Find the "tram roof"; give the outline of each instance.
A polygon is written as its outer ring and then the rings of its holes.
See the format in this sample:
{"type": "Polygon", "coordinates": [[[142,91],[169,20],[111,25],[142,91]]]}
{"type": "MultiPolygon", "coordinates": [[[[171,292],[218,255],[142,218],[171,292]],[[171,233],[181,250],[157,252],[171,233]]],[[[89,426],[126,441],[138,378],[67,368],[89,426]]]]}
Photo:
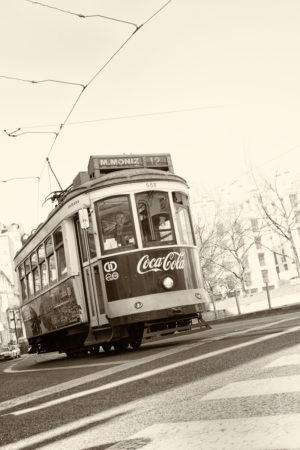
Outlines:
{"type": "Polygon", "coordinates": [[[143,168],[139,169],[127,169],[114,171],[83,183],[75,188],[71,185],[66,191],[62,191],[58,204],[53,211],[51,211],[45,221],[39,224],[37,228],[31,233],[20,250],[17,252],[16,257],[24,248],[55,214],[69,201],[80,195],[84,194],[97,189],[102,189],[116,185],[125,184],[143,181],[174,181],[182,183],[188,187],[187,181],[183,178],[170,172],[166,172],[158,169],[152,169],[143,168]]]}

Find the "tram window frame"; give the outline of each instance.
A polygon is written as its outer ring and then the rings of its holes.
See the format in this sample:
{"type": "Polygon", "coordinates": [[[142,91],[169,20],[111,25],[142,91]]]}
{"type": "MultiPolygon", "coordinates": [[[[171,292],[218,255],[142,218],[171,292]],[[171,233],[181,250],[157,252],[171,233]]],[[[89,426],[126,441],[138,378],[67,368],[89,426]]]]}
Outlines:
{"type": "Polygon", "coordinates": [[[25,259],[24,263],[25,271],[26,282],[27,288],[27,293],[28,299],[33,298],[34,296],[34,290],[33,275],[31,269],[30,255],[25,259]]]}
{"type": "Polygon", "coordinates": [[[64,246],[62,227],[58,227],[53,233],[53,240],[54,248],[56,256],[56,262],[57,280],[61,280],[67,277],[68,273],[66,258],[64,246]],[[57,236],[59,236],[59,239],[57,239],[57,236]]]}
{"type": "Polygon", "coordinates": [[[77,218],[75,222],[76,222],[76,226],[79,243],[80,251],[81,258],[83,263],[85,263],[97,257],[96,243],[95,238],[95,232],[93,223],[90,217],[89,226],[86,230],[81,228],[79,218],[77,218]],[[87,241],[84,237],[84,233],[87,233],[87,241]],[[86,248],[88,244],[88,249],[86,248]]]}
{"type": "Polygon", "coordinates": [[[175,218],[177,226],[179,240],[179,244],[188,245],[196,245],[195,236],[193,230],[192,221],[189,202],[188,196],[184,193],[177,191],[172,192],[172,197],[175,214],[175,218]],[[180,213],[183,213],[183,221],[180,215],[180,213]]]}
{"type": "Polygon", "coordinates": [[[38,258],[38,262],[40,270],[41,286],[41,290],[45,289],[49,287],[49,283],[48,270],[46,256],[45,247],[43,242],[42,244],[38,246],[37,250],[38,258]]]}
{"type": "Polygon", "coordinates": [[[49,286],[51,286],[57,282],[58,281],[58,277],[57,264],[52,235],[49,235],[45,240],[45,251],[46,255],[48,272],[49,286]],[[52,269],[54,269],[53,273],[52,269]]]}
{"type": "Polygon", "coordinates": [[[168,191],[152,190],[150,191],[143,191],[135,194],[135,199],[140,231],[142,239],[143,247],[159,246],[166,245],[172,245],[176,244],[176,238],[172,213],[168,191]],[[141,216],[141,211],[138,206],[145,206],[146,215],[142,221],[141,216]],[[153,201],[154,198],[156,201],[156,205],[153,201]],[[146,224],[142,223],[146,220],[146,224]]]}
{"type": "Polygon", "coordinates": [[[130,195],[126,194],[122,194],[120,195],[116,195],[103,198],[95,202],[96,219],[100,241],[101,250],[103,254],[109,254],[137,249],[137,240],[130,195]],[[106,222],[111,222],[111,226],[108,228],[108,232],[104,230],[104,216],[103,212],[105,208],[101,208],[107,203],[116,203],[110,208],[114,208],[111,214],[107,214],[106,222]],[[117,216],[122,213],[125,217],[125,221],[122,225],[125,229],[124,233],[119,233],[116,216],[117,216]],[[118,239],[120,236],[121,242],[118,243],[118,239]],[[116,202],[120,199],[119,203],[116,202]]]}
{"type": "Polygon", "coordinates": [[[18,267],[18,273],[20,282],[21,290],[21,297],[23,302],[25,302],[28,298],[28,293],[26,277],[25,272],[24,263],[21,263],[18,267]]]}
{"type": "Polygon", "coordinates": [[[35,251],[31,253],[30,257],[31,267],[32,277],[33,283],[34,293],[37,294],[41,291],[41,282],[39,268],[38,260],[38,256],[36,251],[35,251]]]}

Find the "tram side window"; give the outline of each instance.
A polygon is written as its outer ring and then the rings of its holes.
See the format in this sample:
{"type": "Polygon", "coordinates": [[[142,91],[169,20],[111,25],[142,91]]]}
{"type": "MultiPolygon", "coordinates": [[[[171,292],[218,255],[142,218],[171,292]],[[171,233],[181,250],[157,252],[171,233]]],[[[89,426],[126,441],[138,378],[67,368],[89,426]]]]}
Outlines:
{"type": "Polygon", "coordinates": [[[37,253],[35,252],[33,253],[32,253],[30,257],[31,261],[31,265],[32,273],[34,288],[34,292],[37,293],[41,290],[41,285],[39,269],[38,262],[37,253]]]}
{"type": "Polygon", "coordinates": [[[108,252],[117,250],[122,251],[127,250],[136,246],[136,242],[133,222],[129,199],[129,196],[122,196],[107,198],[96,203],[96,211],[98,226],[102,239],[101,245],[104,251],[108,252]]]}
{"type": "Polygon", "coordinates": [[[29,296],[31,299],[34,295],[34,289],[33,280],[30,263],[30,259],[28,257],[25,261],[25,271],[27,287],[27,291],[29,295],[29,296]]]}
{"type": "Polygon", "coordinates": [[[163,244],[171,244],[175,243],[173,224],[172,224],[170,207],[167,193],[158,191],[150,191],[136,194],[136,202],[139,220],[143,243],[144,246],[147,246],[163,244]]]}
{"type": "Polygon", "coordinates": [[[80,224],[78,220],[76,223],[77,229],[80,242],[80,246],[82,261],[84,262],[88,261],[89,258],[92,259],[96,257],[97,255],[96,251],[95,238],[94,230],[92,221],[90,219],[90,224],[88,229],[84,230],[80,227],[80,224]],[[84,235],[86,232],[87,240],[85,239],[84,235]],[[88,249],[89,251],[89,256],[88,253],[88,249]],[[87,250],[87,246],[88,244],[88,248],[87,250]]]}
{"type": "Polygon", "coordinates": [[[25,275],[25,272],[23,264],[21,264],[18,269],[19,276],[21,288],[21,296],[23,301],[25,301],[27,298],[27,287],[25,275]]]}
{"type": "Polygon", "coordinates": [[[41,281],[41,288],[44,289],[49,285],[48,279],[47,264],[46,266],[45,249],[43,243],[38,249],[38,259],[40,271],[41,281]]]}
{"type": "Polygon", "coordinates": [[[179,243],[184,244],[191,245],[195,245],[192,229],[190,217],[189,208],[188,198],[185,194],[178,192],[173,192],[172,197],[173,195],[173,200],[175,212],[175,218],[179,235],[179,243]]]}
{"type": "Polygon", "coordinates": [[[58,228],[54,233],[53,235],[55,248],[57,259],[57,264],[58,278],[61,279],[67,276],[67,268],[65,254],[63,241],[63,237],[61,228],[58,228]]]}
{"type": "Polygon", "coordinates": [[[56,262],[55,258],[54,249],[52,241],[52,237],[50,236],[45,242],[46,255],[48,267],[48,273],[50,285],[56,282],[57,280],[57,275],[56,262]]]}

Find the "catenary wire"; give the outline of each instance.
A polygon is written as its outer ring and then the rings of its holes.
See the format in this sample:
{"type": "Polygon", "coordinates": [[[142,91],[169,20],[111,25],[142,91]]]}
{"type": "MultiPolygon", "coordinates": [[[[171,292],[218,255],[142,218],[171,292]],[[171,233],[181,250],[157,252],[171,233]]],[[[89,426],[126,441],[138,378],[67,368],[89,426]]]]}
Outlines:
{"type": "Polygon", "coordinates": [[[41,176],[43,172],[50,155],[51,154],[56,143],[60,135],[62,130],[75,108],[84,92],[93,82],[99,75],[124,47],[136,33],[139,30],[147,23],[152,19],[169,4],[173,0],[169,0],[143,23],[137,27],[105,63],[92,77],[82,89],[64,120],[61,124],[48,153],[46,160],[41,170],[40,175],[41,176]]]}
{"type": "Polygon", "coordinates": [[[100,18],[126,24],[131,25],[137,28],[138,28],[138,25],[132,22],[114,18],[112,17],[99,14],[86,15],[81,13],[75,13],[71,11],[62,9],[51,5],[45,4],[41,2],[30,0],[24,0],[30,3],[38,5],[43,7],[48,8],[64,13],[76,16],[80,18],[100,18]]]}

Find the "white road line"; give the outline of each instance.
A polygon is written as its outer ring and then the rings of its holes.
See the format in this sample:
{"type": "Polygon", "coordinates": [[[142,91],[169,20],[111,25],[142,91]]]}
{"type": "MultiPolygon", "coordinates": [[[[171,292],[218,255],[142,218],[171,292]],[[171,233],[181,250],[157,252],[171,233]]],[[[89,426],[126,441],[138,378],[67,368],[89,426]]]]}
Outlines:
{"type": "Polygon", "coordinates": [[[62,391],[71,389],[109,376],[153,361],[158,359],[167,357],[173,354],[188,350],[191,348],[203,345],[205,345],[205,340],[192,344],[187,344],[161,352],[157,354],[145,357],[138,360],[115,367],[104,370],[81,377],[43,389],[15,398],[0,403],[0,411],[15,407],[28,402],[39,399],[43,397],[62,392],[62,391]]]}
{"type": "Polygon", "coordinates": [[[121,364],[133,362],[135,360],[124,360],[120,361],[117,361],[105,362],[90,364],[74,365],[58,367],[30,369],[16,370],[12,368],[19,364],[19,362],[12,365],[4,370],[5,373],[20,373],[35,372],[48,371],[65,370],[79,368],[77,369],[82,369],[92,367],[98,367],[110,365],[121,365],[121,364]]]}
{"type": "Polygon", "coordinates": [[[231,383],[219,389],[213,391],[202,397],[203,401],[209,400],[222,399],[246,397],[284,393],[288,393],[300,391],[300,375],[293,376],[288,376],[272,378],[249,380],[231,383]]]}
{"type": "MultiPolygon", "coordinates": [[[[269,449],[267,450],[290,449],[299,449],[300,445],[300,435],[299,430],[300,414],[293,414],[289,415],[279,415],[263,417],[256,417],[235,419],[170,423],[155,424],[135,434],[129,438],[109,448],[113,450],[130,448],[146,450],[164,450],[168,449],[177,450],[181,449],[196,450],[203,449],[216,450],[227,449],[250,450],[269,449]]],[[[43,447],[44,450],[50,447],[43,447]]]]}
{"type": "Polygon", "coordinates": [[[281,357],[265,366],[265,368],[281,367],[286,366],[300,365],[300,354],[294,354],[292,355],[286,355],[281,357]]]}
{"type": "MultiPolygon", "coordinates": [[[[287,334],[292,333],[296,331],[300,331],[300,325],[283,331],[280,333],[276,333],[265,336],[243,343],[198,356],[184,360],[158,368],[123,379],[94,388],[82,391],[52,400],[33,407],[10,413],[8,414],[19,415],[28,413],[56,405],[61,403],[79,398],[123,385],[135,381],[146,378],[180,367],[226,353],[239,349],[248,347],[254,344],[262,342],[287,334]]],[[[187,347],[191,349],[191,346],[187,347]]]]}

